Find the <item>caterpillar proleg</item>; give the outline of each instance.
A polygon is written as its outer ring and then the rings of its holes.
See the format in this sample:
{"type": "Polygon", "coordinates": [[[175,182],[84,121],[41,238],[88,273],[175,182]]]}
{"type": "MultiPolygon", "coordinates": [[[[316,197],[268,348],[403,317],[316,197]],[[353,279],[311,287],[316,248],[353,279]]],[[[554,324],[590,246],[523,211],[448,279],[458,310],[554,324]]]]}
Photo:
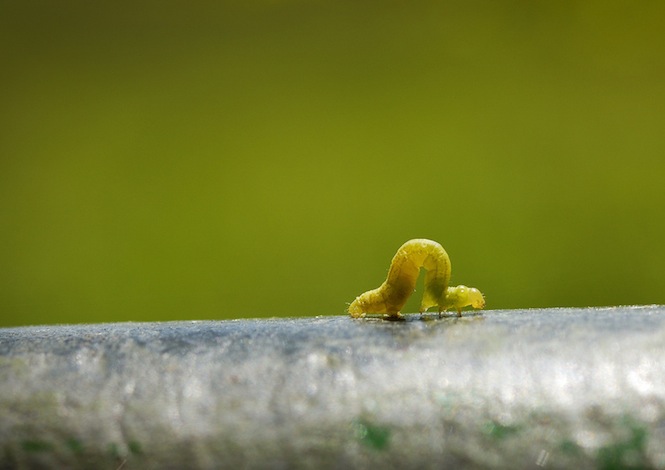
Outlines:
{"type": "Polygon", "coordinates": [[[366,292],[357,297],[348,308],[349,313],[354,319],[369,314],[386,314],[390,317],[401,318],[400,310],[414,291],[420,268],[425,268],[424,291],[420,309],[420,314],[432,307],[438,307],[439,313],[450,308],[456,309],[459,317],[463,307],[470,306],[481,310],[485,305],[484,295],[477,289],[461,285],[452,287],[448,286],[451,274],[451,264],[448,254],[439,243],[426,239],[412,239],[402,245],[392,259],[387,278],[378,288],[366,292]]]}

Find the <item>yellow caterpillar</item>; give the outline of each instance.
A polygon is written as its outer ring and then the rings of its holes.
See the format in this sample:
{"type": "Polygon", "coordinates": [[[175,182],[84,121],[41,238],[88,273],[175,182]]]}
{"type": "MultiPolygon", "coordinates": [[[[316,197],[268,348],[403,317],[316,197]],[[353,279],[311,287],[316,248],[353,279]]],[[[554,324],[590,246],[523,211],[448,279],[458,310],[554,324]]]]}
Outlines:
{"type": "Polygon", "coordinates": [[[414,291],[421,266],[425,269],[424,292],[419,313],[437,305],[439,313],[450,308],[455,308],[459,317],[463,307],[468,306],[479,309],[485,308],[485,300],[483,295],[477,288],[470,288],[462,285],[453,287],[448,286],[451,274],[451,264],[448,254],[439,243],[426,239],[414,239],[406,242],[398,250],[392,260],[387,278],[380,287],[366,292],[357,297],[348,308],[349,313],[354,319],[369,314],[386,314],[390,317],[401,318],[400,311],[409,297],[414,291]]]}

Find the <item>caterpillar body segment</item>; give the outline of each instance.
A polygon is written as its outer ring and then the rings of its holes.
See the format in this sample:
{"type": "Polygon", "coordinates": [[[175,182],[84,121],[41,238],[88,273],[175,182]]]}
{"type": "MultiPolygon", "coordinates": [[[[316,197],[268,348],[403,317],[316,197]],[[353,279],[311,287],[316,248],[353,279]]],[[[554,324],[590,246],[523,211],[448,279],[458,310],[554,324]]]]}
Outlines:
{"type": "Polygon", "coordinates": [[[401,317],[400,311],[410,296],[414,292],[420,268],[425,268],[424,292],[420,310],[421,314],[431,307],[438,307],[439,313],[450,308],[455,308],[461,317],[461,308],[471,305],[475,308],[484,308],[485,302],[483,295],[478,289],[462,286],[448,287],[451,274],[451,264],[448,254],[439,243],[425,239],[412,239],[403,244],[392,259],[387,278],[378,288],[366,292],[357,297],[349,306],[348,311],[352,317],[357,318],[369,314],[386,314],[390,317],[401,317]]]}

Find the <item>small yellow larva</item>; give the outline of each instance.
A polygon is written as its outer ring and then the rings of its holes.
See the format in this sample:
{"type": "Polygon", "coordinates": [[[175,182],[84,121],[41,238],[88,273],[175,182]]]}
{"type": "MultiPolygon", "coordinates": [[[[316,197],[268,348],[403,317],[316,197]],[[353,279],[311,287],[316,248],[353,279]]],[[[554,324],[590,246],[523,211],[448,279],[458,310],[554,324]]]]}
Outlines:
{"type": "Polygon", "coordinates": [[[477,288],[470,288],[462,285],[453,287],[448,286],[451,274],[451,264],[447,253],[439,243],[426,239],[414,239],[406,242],[398,250],[392,260],[387,278],[380,287],[366,292],[357,297],[349,306],[348,311],[352,317],[357,318],[369,314],[386,314],[390,317],[401,317],[400,311],[415,288],[420,269],[425,268],[424,292],[420,310],[421,314],[431,307],[438,306],[439,313],[450,308],[455,308],[461,317],[461,309],[466,306],[481,309],[486,305],[483,294],[477,288]]]}

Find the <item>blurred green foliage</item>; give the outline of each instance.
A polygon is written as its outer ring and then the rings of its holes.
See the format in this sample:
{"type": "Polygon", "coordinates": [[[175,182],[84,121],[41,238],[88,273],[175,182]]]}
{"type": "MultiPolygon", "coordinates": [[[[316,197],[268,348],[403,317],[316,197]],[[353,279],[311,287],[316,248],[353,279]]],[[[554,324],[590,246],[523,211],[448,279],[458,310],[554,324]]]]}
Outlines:
{"type": "MultiPolygon", "coordinates": [[[[427,237],[443,243],[453,262],[453,282],[477,286],[487,295],[488,308],[664,303],[665,178],[665,2],[591,1],[262,1],[246,2],[2,2],[0,14],[0,325],[341,314],[357,294],[381,284],[395,250],[408,238],[427,237]]],[[[417,310],[418,294],[404,310],[417,310]]]]}

